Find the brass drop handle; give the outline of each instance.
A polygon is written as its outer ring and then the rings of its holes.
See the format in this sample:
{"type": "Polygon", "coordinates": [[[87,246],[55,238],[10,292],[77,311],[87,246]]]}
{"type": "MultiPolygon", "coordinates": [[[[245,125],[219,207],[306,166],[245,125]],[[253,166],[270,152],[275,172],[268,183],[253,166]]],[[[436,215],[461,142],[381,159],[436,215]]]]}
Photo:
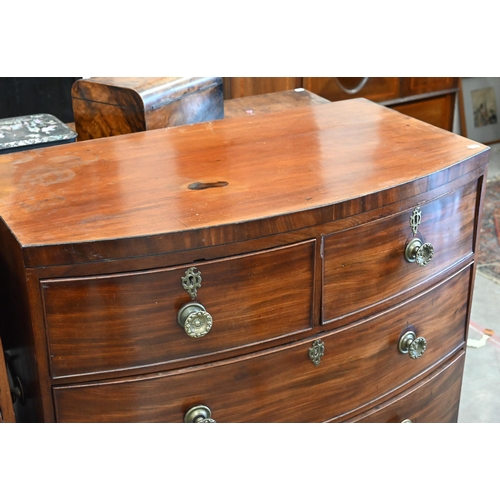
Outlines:
{"type": "Polygon", "coordinates": [[[178,322],[184,329],[187,335],[193,338],[199,338],[208,334],[213,324],[212,316],[208,313],[202,304],[194,302],[191,302],[184,305],[178,312],[178,322]]]}
{"type": "Polygon", "coordinates": [[[416,359],[421,357],[425,351],[427,346],[427,342],[425,338],[421,337],[417,337],[413,331],[409,331],[404,333],[400,339],[398,347],[400,352],[403,354],[409,354],[411,359],[416,359]]]}
{"type": "Polygon", "coordinates": [[[202,405],[198,405],[191,408],[185,413],[184,418],[184,423],[216,423],[216,421],[211,418],[211,410],[206,406],[202,405]]]}

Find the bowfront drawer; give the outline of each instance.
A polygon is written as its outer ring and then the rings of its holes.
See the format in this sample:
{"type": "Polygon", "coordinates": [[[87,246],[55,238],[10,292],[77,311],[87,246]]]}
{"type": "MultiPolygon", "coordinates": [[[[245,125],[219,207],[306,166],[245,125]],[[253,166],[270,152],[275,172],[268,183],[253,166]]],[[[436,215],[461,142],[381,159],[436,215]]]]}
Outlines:
{"type": "Polygon", "coordinates": [[[170,361],[229,350],[310,329],[312,324],[315,240],[311,240],[279,248],[216,261],[195,263],[191,275],[185,275],[190,266],[154,270],[146,272],[69,279],[45,280],[41,282],[52,376],[56,378],[69,375],[104,372],[135,367],[159,365],[170,361]],[[197,273],[201,279],[200,288],[192,287],[193,299],[183,285],[183,277],[187,284],[197,284],[197,273]]]}
{"type": "Polygon", "coordinates": [[[459,405],[463,370],[465,357],[465,353],[461,352],[453,361],[449,363],[416,386],[405,392],[387,403],[375,408],[349,421],[368,423],[451,423],[458,421],[459,405]]]}
{"type": "Polygon", "coordinates": [[[212,419],[223,422],[308,422],[323,421],[375,402],[384,395],[415,378],[464,345],[467,307],[471,270],[467,268],[442,284],[413,299],[380,315],[347,328],[258,353],[215,363],[148,376],[93,383],[53,387],[57,421],[65,422],[94,421],[128,422],[182,422],[187,411],[198,405],[205,405],[212,409],[212,419]],[[401,342],[402,335],[413,331],[417,340],[411,346],[401,342]],[[409,354],[421,349],[424,340],[427,344],[425,353],[413,360],[409,354]]]}
{"type": "Polygon", "coordinates": [[[447,195],[404,212],[324,237],[322,322],[327,323],[363,310],[369,313],[369,309],[422,283],[472,254],[474,246],[473,237],[475,226],[477,195],[477,183],[472,183],[447,195]],[[411,216],[415,222],[415,234],[410,225],[411,216]],[[411,261],[417,251],[416,261],[411,261]],[[406,249],[409,260],[405,256],[406,249]]]}

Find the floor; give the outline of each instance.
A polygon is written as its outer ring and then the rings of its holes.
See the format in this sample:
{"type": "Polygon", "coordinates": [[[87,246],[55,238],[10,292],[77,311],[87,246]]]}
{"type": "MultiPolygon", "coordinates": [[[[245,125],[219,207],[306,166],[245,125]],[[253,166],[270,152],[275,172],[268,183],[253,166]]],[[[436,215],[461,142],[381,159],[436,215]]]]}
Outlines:
{"type": "MultiPolygon", "coordinates": [[[[472,307],[470,328],[458,421],[462,423],[500,423],[500,316],[499,312],[500,300],[500,284],[477,273],[476,277],[472,307]],[[494,335],[486,335],[482,333],[485,329],[492,330],[494,335]]],[[[489,179],[500,177],[500,144],[492,144],[488,175],[489,179]]]]}

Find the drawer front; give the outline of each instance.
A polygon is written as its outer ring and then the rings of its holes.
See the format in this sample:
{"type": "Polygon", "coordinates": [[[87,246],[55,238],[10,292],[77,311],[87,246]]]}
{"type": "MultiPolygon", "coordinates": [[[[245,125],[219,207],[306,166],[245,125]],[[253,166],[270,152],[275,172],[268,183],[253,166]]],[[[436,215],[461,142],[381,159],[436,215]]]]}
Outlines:
{"type": "Polygon", "coordinates": [[[425,122],[447,130],[452,131],[455,99],[455,94],[451,93],[427,99],[391,106],[391,108],[402,113],[425,122]]]}
{"type": "Polygon", "coordinates": [[[201,272],[202,281],[195,300],[203,305],[212,317],[213,325],[208,334],[199,338],[189,337],[177,321],[178,310],[192,299],[182,286],[181,280],[189,266],[126,274],[75,279],[46,280],[41,282],[52,377],[110,371],[165,363],[174,360],[229,350],[310,329],[312,324],[315,240],[280,248],[217,261],[196,263],[196,269],[201,272]]]}
{"type": "Polygon", "coordinates": [[[473,234],[475,225],[477,190],[477,183],[472,183],[430,203],[421,205],[421,222],[417,229],[423,243],[432,243],[434,250],[434,257],[426,266],[421,267],[406,260],[404,255],[406,243],[414,237],[409,222],[413,210],[408,211],[338,233],[324,236],[322,321],[326,323],[357,312],[377,305],[423,282],[473,253],[473,234]]]}
{"type": "Polygon", "coordinates": [[[324,354],[317,366],[311,361],[309,354],[314,338],[261,352],[257,354],[193,368],[163,373],[148,377],[134,378],[91,384],[60,386],[53,389],[57,420],[63,422],[107,421],[114,422],[182,422],[185,412],[193,406],[202,404],[212,408],[214,419],[223,422],[308,422],[323,421],[345,413],[380,397],[417,376],[437,363],[445,356],[465,345],[466,309],[470,279],[469,267],[443,284],[384,314],[350,327],[323,335],[324,354]],[[427,339],[427,349],[421,358],[413,359],[398,350],[400,334],[411,326],[418,336],[427,339]]]}
{"type": "Polygon", "coordinates": [[[454,77],[408,77],[402,79],[402,89],[401,96],[411,96],[426,93],[456,89],[458,86],[458,78],[454,77]]]}
{"type": "Polygon", "coordinates": [[[335,101],[362,97],[373,101],[378,102],[394,99],[400,97],[400,78],[392,77],[369,77],[365,83],[363,77],[305,77],[303,80],[303,87],[310,91],[323,97],[331,101],[335,101]]]}
{"type": "Polygon", "coordinates": [[[413,388],[405,392],[396,398],[352,420],[353,422],[374,423],[399,423],[409,420],[413,423],[454,423],[458,421],[458,416],[465,352],[461,352],[453,361],[413,388]]]}

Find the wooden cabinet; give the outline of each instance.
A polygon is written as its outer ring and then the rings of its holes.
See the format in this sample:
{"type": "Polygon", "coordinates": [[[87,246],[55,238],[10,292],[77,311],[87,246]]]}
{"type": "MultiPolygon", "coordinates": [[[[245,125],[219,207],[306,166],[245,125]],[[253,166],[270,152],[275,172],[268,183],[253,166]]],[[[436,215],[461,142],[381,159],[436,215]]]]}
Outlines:
{"type": "Polygon", "coordinates": [[[302,79],[299,77],[276,77],[272,78],[266,77],[255,77],[251,78],[247,77],[229,77],[223,78],[224,96],[225,99],[230,99],[277,92],[281,91],[292,90],[302,86],[302,79]]]}
{"type": "Polygon", "coordinates": [[[410,116],[447,130],[452,130],[456,96],[458,89],[458,78],[452,77],[315,77],[289,78],[240,78],[225,77],[224,82],[224,95],[226,99],[251,95],[268,93],[300,87],[331,101],[335,101],[363,97],[391,108],[410,116]]]}
{"type": "Polygon", "coordinates": [[[475,269],[475,251],[490,148],[391,110],[362,98],[266,113],[101,139],[0,156],[0,257],[2,341],[25,390],[25,402],[15,401],[17,421],[72,422],[173,422],[213,420],[223,422],[456,421],[475,269]]]}

